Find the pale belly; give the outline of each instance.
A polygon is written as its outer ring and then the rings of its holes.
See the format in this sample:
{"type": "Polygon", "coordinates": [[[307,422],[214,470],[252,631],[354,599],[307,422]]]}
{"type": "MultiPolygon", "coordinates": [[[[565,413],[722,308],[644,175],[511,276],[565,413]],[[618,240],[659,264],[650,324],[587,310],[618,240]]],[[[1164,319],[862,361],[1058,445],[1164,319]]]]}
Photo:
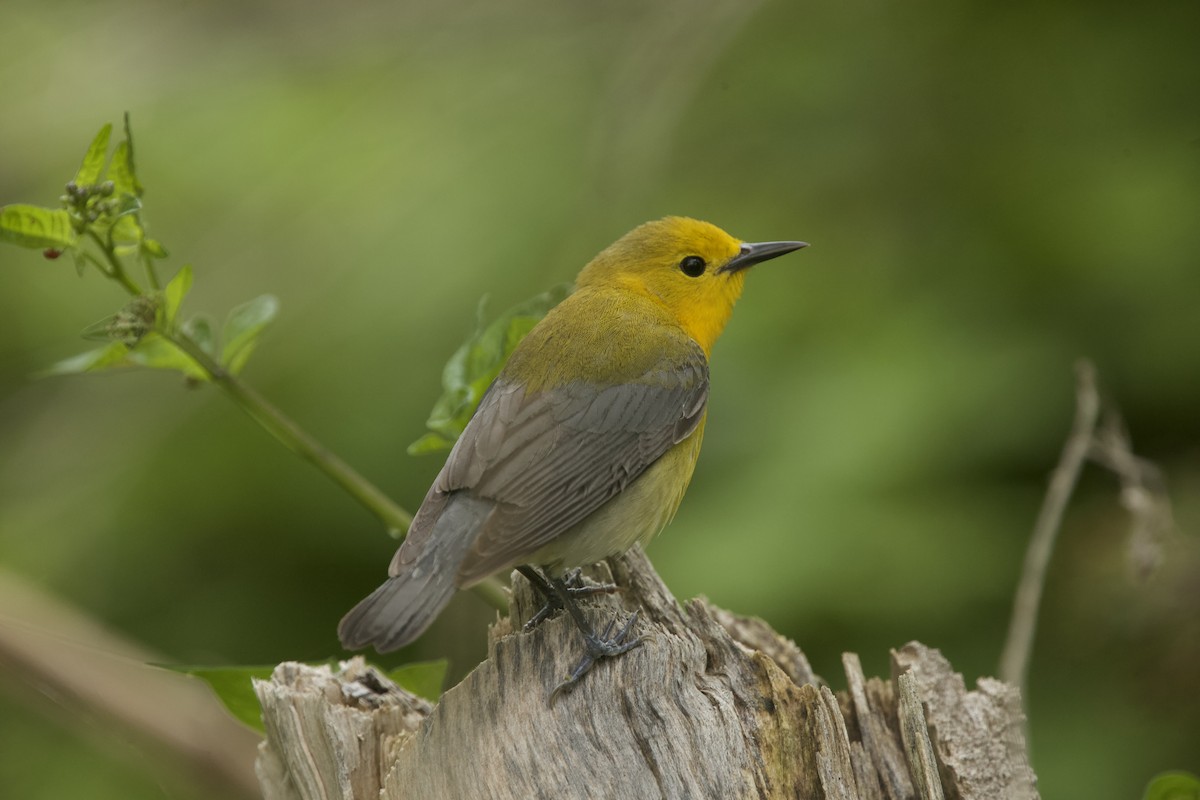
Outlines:
{"type": "Polygon", "coordinates": [[[575,526],[550,542],[527,559],[527,563],[543,567],[553,575],[577,566],[588,565],[625,551],[637,543],[644,545],[670,522],[679,506],[691,478],[702,440],[704,425],[703,420],[691,436],[668,451],[623,491],[575,526]]]}

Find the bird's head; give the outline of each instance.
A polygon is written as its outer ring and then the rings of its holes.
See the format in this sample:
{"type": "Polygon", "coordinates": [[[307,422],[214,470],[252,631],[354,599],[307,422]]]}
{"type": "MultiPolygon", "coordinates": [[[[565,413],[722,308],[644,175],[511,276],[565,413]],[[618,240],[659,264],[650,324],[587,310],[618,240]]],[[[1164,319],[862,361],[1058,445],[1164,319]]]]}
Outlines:
{"type": "Polygon", "coordinates": [[[804,242],[787,241],[756,243],[741,242],[710,223],[683,217],[668,217],[638,226],[600,253],[581,271],[576,282],[578,289],[590,286],[618,287],[650,298],[661,304],[696,342],[708,353],[730,317],[734,304],[742,292],[747,267],[806,246],[804,242]]]}

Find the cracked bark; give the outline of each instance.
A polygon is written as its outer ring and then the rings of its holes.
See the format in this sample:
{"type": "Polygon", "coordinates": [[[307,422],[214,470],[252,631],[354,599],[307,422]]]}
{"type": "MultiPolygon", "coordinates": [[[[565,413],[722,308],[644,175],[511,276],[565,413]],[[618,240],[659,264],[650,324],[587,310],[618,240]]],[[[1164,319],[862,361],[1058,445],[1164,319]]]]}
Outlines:
{"type": "Polygon", "coordinates": [[[642,646],[619,658],[602,662],[572,691],[549,705],[548,696],[579,655],[578,633],[562,613],[524,634],[519,629],[541,602],[522,578],[515,576],[511,617],[500,618],[490,630],[488,658],[433,706],[398,689],[368,690],[380,678],[357,657],[336,670],[283,664],[270,681],[256,684],[269,736],[260,748],[258,771],[267,800],[326,798],[522,798],[847,798],[1037,798],[1022,734],[1023,717],[1016,689],[988,678],[971,692],[939,652],[913,642],[892,652],[893,674],[889,680],[865,679],[856,655],[844,656],[848,691],[835,694],[814,675],[802,651],[760,620],[740,617],[697,599],[677,604],[639,549],[592,568],[592,579],[616,581],[625,591],[586,600],[585,613],[600,628],[640,607],[642,646]]]}

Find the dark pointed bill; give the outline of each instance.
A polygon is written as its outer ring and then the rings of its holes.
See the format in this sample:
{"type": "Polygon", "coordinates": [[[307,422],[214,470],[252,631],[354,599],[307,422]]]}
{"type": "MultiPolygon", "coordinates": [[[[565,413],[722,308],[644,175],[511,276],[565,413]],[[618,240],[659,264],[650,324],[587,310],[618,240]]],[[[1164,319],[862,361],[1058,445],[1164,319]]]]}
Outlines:
{"type": "Polygon", "coordinates": [[[791,241],[780,241],[776,242],[743,243],[739,254],[717,270],[720,273],[736,272],[762,262],[808,246],[807,242],[791,241]]]}

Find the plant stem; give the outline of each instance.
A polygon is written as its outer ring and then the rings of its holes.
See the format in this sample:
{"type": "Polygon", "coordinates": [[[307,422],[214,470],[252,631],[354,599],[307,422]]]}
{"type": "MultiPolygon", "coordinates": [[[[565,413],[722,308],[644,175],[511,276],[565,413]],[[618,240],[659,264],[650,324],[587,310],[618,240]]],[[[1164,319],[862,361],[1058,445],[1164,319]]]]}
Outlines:
{"type": "MultiPolygon", "coordinates": [[[[236,378],[194,340],[177,330],[160,330],[161,334],[198,364],[214,383],[222,387],[238,406],[284,446],[318,468],[380,520],[392,534],[398,537],[406,533],[412,521],[412,515],[393,501],[381,490],[321,444],[256,391],[236,378]]],[[[105,273],[118,282],[133,296],[143,296],[141,288],[129,278],[111,246],[89,229],[88,233],[104,255],[111,269],[105,273]]],[[[508,610],[507,595],[502,583],[493,577],[485,580],[473,587],[473,591],[490,605],[502,611],[508,610]]],[[[157,289],[157,281],[152,265],[147,263],[149,278],[157,289]]]]}
{"type": "Polygon", "coordinates": [[[469,589],[489,605],[503,613],[507,613],[509,606],[509,589],[495,576],[487,578],[469,589]]]}
{"type": "Polygon", "coordinates": [[[317,467],[383,522],[389,531],[399,534],[406,532],[412,520],[412,516],[351,467],[323,446],[252,388],[240,381],[190,338],[178,333],[167,333],[167,338],[201,366],[216,384],[222,387],[243,410],[286,447],[317,467]]]}
{"type": "MultiPolygon", "coordinates": [[[[397,505],[381,491],[333,453],[328,450],[252,388],[241,382],[192,339],[176,331],[162,331],[163,335],[195,361],[209,376],[212,381],[222,387],[243,410],[286,447],[316,466],[383,522],[390,532],[401,534],[407,531],[412,519],[409,513],[397,505]]],[[[88,233],[103,253],[111,268],[109,275],[120,283],[133,295],[142,295],[141,289],[129,279],[111,246],[89,229],[88,233]]]]}
{"type": "Polygon", "coordinates": [[[1037,618],[1049,563],[1065,510],[1094,440],[1094,433],[1100,409],[1100,399],[1096,384],[1095,369],[1089,360],[1080,360],[1076,365],[1076,410],[1071,432],[1062,450],[1059,462],[1054,470],[1028,546],[998,672],[1000,679],[1019,688],[1023,697],[1028,698],[1026,680],[1037,624],[1037,618]]]}
{"type": "Polygon", "coordinates": [[[153,258],[143,253],[141,257],[147,276],[148,281],[152,289],[157,290],[161,288],[158,278],[153,258]]]}
{"type": "Polygon", "coordinates": [[[131,295],[138,296],[143,294],[142,288],[129,278],[111,246],[103,241],[92,228],[88,226],[87,234],[95,243],[105,257],[112,270],[107,275],[122,285],[131,295]]]}
{"type": "MultiPolygon", "coordinates": [[[[382,521],[389,531],[399,535],[406,532],[412,520],[412,515],[396,504],[382,491],[322,445],[253,389],[240,381],[190,338],[178,332],[162,334],[195,361],[245,412],[285,446],[318,468],[382,521]]],[[[507,592],[500,580],[491,577],[472,587],[472,591],[493,607],[503,612],[508,608],[507,592]]]]}
{"type": "Polygon", "coordinates": [[[113,278],[113,277],[108,267],[91,253],[87,251],[82,251],[81,256],[86,262],[92,265],[106,278],[113,278]]]}

